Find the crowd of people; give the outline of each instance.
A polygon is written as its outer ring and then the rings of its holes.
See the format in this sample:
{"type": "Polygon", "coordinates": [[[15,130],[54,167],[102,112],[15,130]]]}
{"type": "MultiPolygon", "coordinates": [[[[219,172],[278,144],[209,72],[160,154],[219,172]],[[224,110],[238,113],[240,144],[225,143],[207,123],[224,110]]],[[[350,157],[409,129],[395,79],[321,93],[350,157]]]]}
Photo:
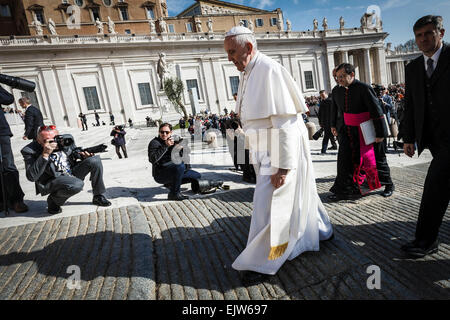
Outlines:
{"type": "MultiPolygon", "coordinates": [[[[181,130],[187,129],[192,136],[199,135],[202,141],[208,141],[207,131],[214,128],[226,138],[236,170],[242,170],[244,179],[256,184],[254,193],[252,214],[247,244],[231,266],[242,272],[244,281],[251,283],[276,273],[286,260],[291,260],[306,251],[318,251],[320,242],[334,239],[334,230],[327,212],[317,191],[309,144],[310,137],[306,124],[307,117],[299,116],[309,114],[312,106],[317,106],[319,122],[324,134],[321,153],[326,153],[329,141],[338,148],[336,178],[330,190],[329,201],[355,200],[383,187],[382,196],[391,197],[395,190],[386,156],[388,137],[398,128],[397,138],[403,139],[403,152],[410,157],[428,147],[433,157],[427,174],[414,239],[400,247],[406,254],[415,258],[438,252],[438,234],[450,197],[450,127],[444,121],[450,117],[450,107],[445,95],[449,78],[450,49],[442,40],[444,33],[441,16],[429,16],[420,18],[413,27],[416,42],[423,55],[406,66],[406,83],[384,87],[365,83],[355,78],[355,66],[343,62],[332,71],[337,84],[330,93],[321,90],[319,97],[304,98],[298,86],[290,74],[282,65],[259,51],[252,31],[243,26],[233,27],[225,36],[224,47],[229,59],[242,74],[239,90],[236,96],[236,111],[219,115],[207,112],[179,120],[181,130]]],[[[42,124],[42,118],[25,99],[20,103],[25,110],[25,138],[33,141],[20,151],[24,158],[27,178],[36,184],[36,191],[47,198],[48,213],[57,214],[68,198],[81,191],[84,179],[89,173],[93,191],[93,203],[100,206],[112,205],[106,198],[101,159],[90,150],[77,148],[71,135],[60,134],[55,126],[42,124]]],[[[205,191],[222,185],[223,181],[203,180],[200,173],[192,169],[186,160],[185,141],[173,134],[173,126],[167,122],[159,125],[158,135],[148,144],[148,156],[154,180],[168,188],[168,200],[184,200],[188,198],[180,192],[180,185],[190,182],[194,192],[205,191]]],[[[3,114],[0,114],[0,134],[4,187],[8,198],[1,199],[19,213],[26,210],[10,143],[11,132],[3,114]]],[[[111,133],[119,159],[121,149],[127,158],[123,127],[115,126],[111,133]]],[[[13,102],[13,96],[0,87],[0,104],[8,105],[13,102]]]]}

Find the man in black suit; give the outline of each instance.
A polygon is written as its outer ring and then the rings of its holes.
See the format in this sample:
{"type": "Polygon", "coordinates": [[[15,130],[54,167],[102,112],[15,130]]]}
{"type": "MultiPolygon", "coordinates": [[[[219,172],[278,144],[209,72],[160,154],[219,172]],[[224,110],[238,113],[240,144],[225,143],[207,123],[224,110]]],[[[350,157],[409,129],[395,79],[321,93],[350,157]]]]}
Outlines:
{"type": "Polygon", "coordinates": [[[331,131],[331,116],[332,100],[327,94],[325,90],[322,90],[318,93],[320,94],[320,98],[318,116],[319,123],[320,127],[324,129],[324,135],[323,139],[322,144],[321,154],[326,154],[329,140],[332,145],[329,150],[337,150],[336,142],[334,136],[331,131]]]}
{"type": "Polygon", "coordinates": [[[43,196],[49,194],[47,201],[49,214],[56,214],[61,212],[61,206],[72,196],[78,193],[83,189],[84,183],[84,179],[89,173],[92,186],[93,199],[92,204],[100,206],[109,206],[112,204],[104,197],[105,189],[103,181],[103,168],[100,157],[86,152],[80,152],[83,160],[75,162],[71,155],[76,147],[72,135],[66,134],[61,136],[65,139],[71,139],[67,145],[59,146],[54,139],[59,133],[54,125],[40,127],[36,140],[24,147],[21,151],[24,158],[26,170],[26,176],[28,180],[35,183],[36,189],[36,193],[43,196]]]}
{"type": "Polygon", "coordinates": [[[25,132],[23,138],[25,140],[36,140],[37,132],[39,128],[44,125],[43,118],[42,114],[40,110],[34,106],[30,104],[29,98],[25,97],[19,99],[19,103],[25,111],[24,121],[25,125],[25,132]]]}
{"type": "Polygon", "coordinates": [[[404,117],[400,125],[400,130],[403,137],[405,154],[411,157],[415,154],[415,142],[417,146],[419,156],[425,148],[429,149],[433,158],[430,164],[426,178],[419,213],[414,240],[402,246],[402,250],[414,257],[420,257],[437,252],[439,243],[438,238],[439,229],[448,206],[450,198],[450,128],[448,122],[450,118],[450,103],[448,99],[448,91],[450,80],[450,47],[442,42],[445,32],[442,22],[442,17],[429,15],[421,18],[416,22],[413,28],[416,43],[423,54],[406,66],[405,80],[406,78],[404,117]]]}
{"type": "MultiPolygon", "coordinates": [[[[19,174],[14,162],[13,152],[11,148],[11,143],[10,139],[13,135],[11,131],[8,123],[4,115],[3,111],[0,111],[0,143],[2,162],[2,170],[4,186],[6,195],[7,201],[7,205],[17,213],[22,213],[28,211],[28,206],[23,202],[24,194],[21,188],[19,180],[19,174]]],[[[8,105],[14,102],[14,96],[9,93],[0,86],[0,105],[8,105]]],[[[6,199],[3,199],[3,193],[0,191],[0,202],[2,203],[0,210],[4,207],[3,203],[6,199]]]]}

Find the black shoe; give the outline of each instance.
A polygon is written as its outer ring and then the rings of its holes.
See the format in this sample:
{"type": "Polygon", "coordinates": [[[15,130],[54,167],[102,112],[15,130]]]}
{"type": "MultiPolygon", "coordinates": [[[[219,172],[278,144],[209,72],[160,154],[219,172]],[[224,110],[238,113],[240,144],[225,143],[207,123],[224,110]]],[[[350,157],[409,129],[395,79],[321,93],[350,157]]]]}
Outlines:
{"type": "Polygon", "coordinates": [[[52,198],[49,197],[47,200],[48,206],[48,210],[47,208],[48,213],[54,215],[54,214],[58,214],[62,212],[62,210],[60,206],[56,205],[52,199],[52,198]]]}
{"type": "Polygon", "coordinates": [[[93,197],[93,201],[92,202],[94,205],[106,207],[111,205],[111,202],[106,199],[103,195],[97,195],[93,197]]]}
{"type": "Polygon", "coordinates": [[[406,244],[401,247],[401,250],[408,254],[410,256],[416,258],[421,258],[425,256],[430,254],[437,253],[438,251],[439,241],[437,240],[432,243],[433,244],[428,245],[422,242],[415,240],[406,244]]]}
{"type": "Polygon", "coordinates": [[[189,199],[189,197],[184,195],[180,192],[176,194],[170,193],[168,195],[168,200],[182,201],[183,200],[189,199]]]}
{"type": "Polygon", "coordinates": [[[395,190],[395,189],[394,185],[388,185],[388,187],[387,185],[382,193],[383,197],[390,197],[393,193],[395,190]]]}
{"type": "Polygon", "coordinates": [[[333,147],[329,147],[328,150],[336,150],[339,148],[336,146],[331,146],[333,147]]]}
{"type": "Polygon", "coordinates": [[[240,271],[240,275],[242,283],[247,287],[259,284],[269,278],[269,275],[256,272],[252,271],[240,271]]]}

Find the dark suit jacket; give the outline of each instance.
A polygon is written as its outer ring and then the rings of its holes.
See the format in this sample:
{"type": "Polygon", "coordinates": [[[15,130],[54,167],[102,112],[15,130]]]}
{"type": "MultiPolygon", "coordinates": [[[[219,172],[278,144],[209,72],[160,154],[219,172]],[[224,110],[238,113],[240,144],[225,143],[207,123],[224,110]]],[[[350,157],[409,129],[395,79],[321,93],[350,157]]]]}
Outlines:
{"type": "Polygon", "coordinates": [[[323,127],[326,128],[330,128],[331,124],[331,115],[332,103],[333,103],[330,97],[326,98],[328,99],[322,100],[320,101],[318,115],[319,124],[323,127]]]}
{"type": "MultiPolygon", "coordinates": [[[[48,184],[55,178],[61,175],[61,173],[57,171],[53,161],[44,159],[42,156],[43,147],[36,141],[34,141],[24,147],[21,151],[24,159],[26,171],[26,176],[29,181],[35,182],[36,194],[44,195],[48,194],[48,184]]],[[[72,152],[76,147],[74,143],[64,149],[65,153],[69,156],[72,152]]],[[[71,137],[73,140],[73,136],[69,134],[65,134],[64,137],[71,137]]],[[[71,162],[72,168],[75,164],[71,162]]]]}
{"type": "MultiPolygon", "coordinates": [[[[429,142],[424,139],[426,134],[425,129],[425,114],[429,112],[427,103],[426,92],[426,77],[424,56],[420,56],[405,67],[405,97],[404,118],[400,125],[400,133],[403,137],[405,143],[417,143],[419,155],[425,148],[429,147],[429,142]]],[[[430,80],[431,94],[432,103],[438,116],[434,118],[438,120],[431,129],[437,131],[442,140],[450,141],[450,106],[449,96],[450,72],[450,45],[444,44],[436,67],[430,80]]]]}
{"type": "MultiPolygon", "coordinates": [[[[0,136],[12,136],[12,131],[11,133],[10,127],[2,110],[0,110],[0,136]]],[[[9,105],[13,103],[14,101],[14,96],[8,92],[0,86],[0,108],[2,104],[3,105],[9,105]]]]}
{"type": "Polygon", "coordinates": [[[25,127],[25,131],[24,135],[29,139],[36,139],[37,133],[38,128],[43,125],[43,117],[41,111],[33,105],[29,105],[26,110],[24,119],[25,127]]]}

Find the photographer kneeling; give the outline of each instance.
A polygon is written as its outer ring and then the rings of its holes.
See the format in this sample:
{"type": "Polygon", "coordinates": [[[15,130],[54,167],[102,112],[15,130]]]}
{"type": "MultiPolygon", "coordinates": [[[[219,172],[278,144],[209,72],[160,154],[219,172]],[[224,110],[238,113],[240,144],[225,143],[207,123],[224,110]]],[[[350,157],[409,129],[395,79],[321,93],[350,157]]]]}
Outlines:
{"type": "Polygon", "coordinates": [[[29,181],[35,182],[37,194],[44,196],[49,194],[47,201],[49,214],[56,214],[61,212],[61,206],[72,196],[78,193],[83,189],[84,183],[84,179],[90,172],[90,178],[94,195],[92,203],[99,206],[109,206],[112,204],[102,195],[106,192],[103,180],[103,168],[100,157],[93,154],[93,152],[103,152],[106,147],[101,146],[85,149],[77,148],[74,142],[73,136],[69,134],[60,135],[54,125],[49,126],[41,126],[38,132],[37,140],[25,146],[21,151],[24,158],[26,169],[26,176],[29,181]]]}
{"type": "Polygon", "coordinates": [[[168,196],[168,200],[181,200],[188,199],[188,196],[183,195],[180,191],[181,184],[188,183],[201,178],[201,174],[193,170],[188,170],[183,162],[177,164],[172,161],[172,153],[182,156],[183,146],[179,144],[180,140],[174,141],[172,134],[172,126],[168,123],[164,123],[159,126],[159,136],[151,140],[148,146],[148,154],[149,160],[152,164],[152,174],[156,182],[163,184],[170,189],[168,196]]]}

